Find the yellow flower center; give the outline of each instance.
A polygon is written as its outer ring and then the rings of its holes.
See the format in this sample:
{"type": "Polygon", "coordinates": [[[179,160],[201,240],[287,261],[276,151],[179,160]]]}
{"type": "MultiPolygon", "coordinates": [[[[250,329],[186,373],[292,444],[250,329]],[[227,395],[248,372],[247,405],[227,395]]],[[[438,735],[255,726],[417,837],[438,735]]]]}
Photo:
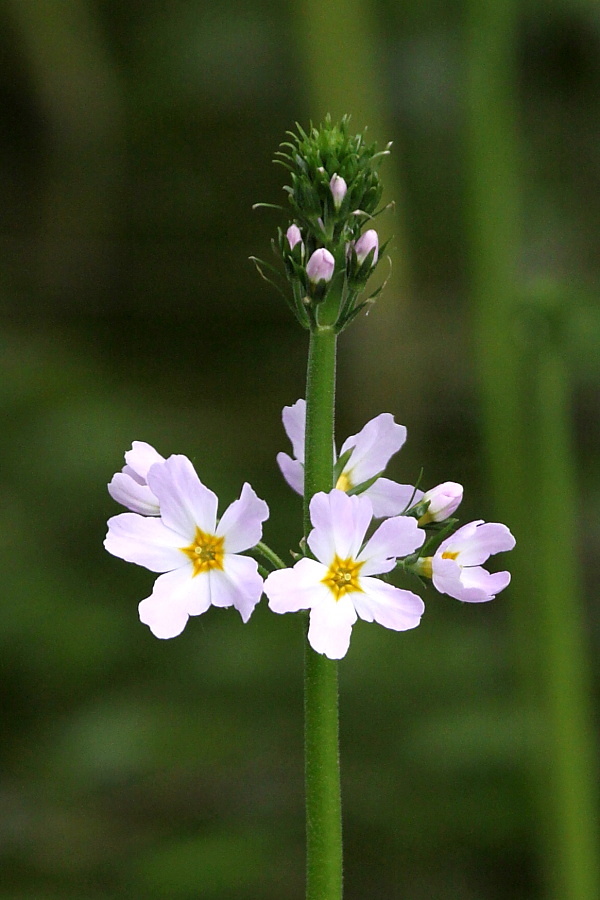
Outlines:
{"type": "Polygon", "coordinates": [[[454,560],[458,557],[459,553],[459,551],[452,552],[450,551],[446,551],[442,553],[442,558],[445,559],[450,559],[454,560]]]}
{"type": "Polygon", "coordinates": [[[350,477],[346,472],[342,472],[339,477],[336,483],[335,488],[342,491],[346,492],[352,488],[353,484],[350,477]]]}
{"type": "Polygon", "coordinates": [[[351,558],[343,560],[339,558],[336,554],[322,583],[326,585],[334,595],[336,601],[347,594],[354,592],[363,592],[359,582],[359,574],[360,570],[364,564],[363,562],[357,562],[351,558]]]}
{"type": "Polygon", "coordinates": [[[215,569],[223,570],[224,548],[224,537],[220,537],[203,532],[200,528],[196,527],[194,542],[187,547],[180,548],[182,552],[190,559],[193,565],[193,577],[199,574],[215,569]]]}

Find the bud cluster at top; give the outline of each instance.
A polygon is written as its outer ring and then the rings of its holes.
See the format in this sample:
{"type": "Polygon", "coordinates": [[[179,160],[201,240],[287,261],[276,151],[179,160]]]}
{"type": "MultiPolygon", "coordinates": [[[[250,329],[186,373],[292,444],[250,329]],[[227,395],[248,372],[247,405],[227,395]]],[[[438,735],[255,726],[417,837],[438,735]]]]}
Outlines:
{"type": "Polygon", "coordinates": [[[382,189],[378,168],[381,161],[390,150],[377,151],[376,145],[366,141],[364,134],[352,135],[348,132],[349,117],[334,125],[328,116],[319,128],[314,127],[307,133],[299,126],[281,146],[276,159],[288,170],[290,183],[284,187],[291,207],[292,219],[287,228],[278,230],[278,250],[283,260],[287,278],[292,287],[293,299],[290,305],[302,325],[310,329],[320,324],[334,325],[338,331],[344,328],[375,295],[362,302],[358,302],[359,293],[363,290],[381,255],[377,232],[371,227],[363,230],[379,212],[382,189]]]}

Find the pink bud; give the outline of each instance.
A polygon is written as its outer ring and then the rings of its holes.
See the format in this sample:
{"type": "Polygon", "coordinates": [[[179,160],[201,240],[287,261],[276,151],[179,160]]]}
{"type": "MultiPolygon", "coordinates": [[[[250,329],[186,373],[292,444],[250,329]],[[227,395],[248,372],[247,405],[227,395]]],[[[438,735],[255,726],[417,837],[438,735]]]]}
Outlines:
{"type": "Polygon", "coordinates": [[[378,237],[377,232],[373,229],[369,229],[357,240],[354,248],[358,262],[361,266],[374,247],[374,252],[372,262],[373,267],[378,260],[378,237]]]}
{"type": "Polygon", "coordinates": [[[333,198],[335,208],[337,211],[340,207],[347,191],[347,185],[343,177],[335,173],[330,180],[330,188],[333,198]]]}
{"type": "Polygon", "coordinates": [[[303,241],[302,240],[301,234],[300,230],[296,224],[291,224],[287,230],[286,236],[290,249],[293,249],[296,244],[303,241]]]}
{"type": "Polygon", "coordinates": [[[321,248],[314,251],[307,264],[306,269],[306,273],[309,280],[312,284],[316,285],[320,282],[329,282],[333,275],[335,264],[334,258],[330,252],[325,248],[321,248]]]}
{"type": "Polygon", "coordinates": [[[441,522],[452,516],[462,500],[463,494],[463,488],[460,484],[452,482],[445,482],[426,492],[421,499],[420,504],[429,501],[429,507],[423,518],[425,518],[429,521],[441,522]]]}

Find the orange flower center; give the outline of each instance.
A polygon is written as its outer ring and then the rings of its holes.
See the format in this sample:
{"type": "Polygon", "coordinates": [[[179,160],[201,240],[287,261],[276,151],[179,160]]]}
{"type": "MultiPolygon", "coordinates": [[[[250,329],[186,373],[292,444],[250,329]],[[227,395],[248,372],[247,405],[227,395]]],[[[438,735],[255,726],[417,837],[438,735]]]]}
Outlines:
{"type": "Polygon", "coordinates": [[[364,564],[363,562],[357,562],[351,558],[343,560],[339,558],[336,554],[322,583],[326,585],[334,595],[336,601],[347,594],[354,592],[364,592],[359,581],[359,574],[360,570],[364,564]]]}
{"type": "Polygon", "coordinates": [[[224,548],[224,537],[220,537],[203,532],[200,528],[196,527],[195,537],[193,543],[186,547],[180,548],[182,552],[191,560],[193,567],[193,577],[199,574],[207,572],[213,569],[223,570],[224,548]]]}

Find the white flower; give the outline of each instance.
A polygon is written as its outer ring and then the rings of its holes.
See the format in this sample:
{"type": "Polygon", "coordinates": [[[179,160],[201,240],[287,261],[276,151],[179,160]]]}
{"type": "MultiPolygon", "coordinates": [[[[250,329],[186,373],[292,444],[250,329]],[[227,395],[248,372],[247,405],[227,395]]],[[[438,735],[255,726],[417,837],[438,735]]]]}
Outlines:
{"type": "Polygon", "coordinates": [[[108,486],[108,491],[113,499],[134,512],[144,515],[159,515],[159,502],[147,484],[147,474],[151,466],[160,462],[164,462],[164,458],[148,442],[134,441],[131,449],[124,454],[126,463],[121,472],[114,475],[108,486]]]}
{"type": "MultiPolygon", "coordinates": [[[[390,459],[403,445],[406,439],[406,427],[396,424],[391,414],[383,413],[368,422],[358,434],[350,436],[342,445],[340,456],[350,450],[350,455],[335,485],[340,490],[348,491],[378,476],[386,467],[390,459]]],[[[304,491],[304,453],[306,410],[305,400],[301,399],[291,406],[284,407],[282,417],[286,433],[292,444],[294,458],[281,451],[277,456],[277,462],[284,477],[293,490],[302,495],[304,491]]],[[[412,500],[415,492],[412,486],[398,484],[386,478],[378,477],[376,481],[361,494],[371,501],[375,517],[394,516],[403,512],[412,500]]]]}
{"type": "Polygon", "coordinates": [[[304,557],[291,568],[276,570],[269,575],[264,585],[271,609],[278,613],[310,609],[308,640],[314,650],[333,659],[342,658],[348,650],[352,627],[358,617],[368,622],[376,621],[385,627],[399,631],[411,629],[418,625],[425,606],[421,598],[409,591],[398,588],[371,576],[391,571],[395,566],[397,558],[410,554],[422,545],[425,535],[413,518],[402,516],[386,519],[363,547],[365,535],[373,516],[372,505],[366,496],[349,496],[342,491],[333,489],[329,494],[318,493],[311,499],[310,512],[313,528],[306,541],[316,559],[304,557]]]}
{"type": "Polygon", "coordinates": [[[262,523],[268,516],[268,505],[257,496],[248,483],[244,485],[239,499],[233,502],[217,522],[218,497],[200,481],[189,459],[181,455],[173,455],[163,462],[151,466],[147,473],[147,483],[160,505],[160,518],[150,518],[126,512],[109,520],[105,547],[112,554],[161,574],[155,582],[152,595],[139,603],[140,618],[158,638],[172,638],[183,630],[189,616],[203,614],[211,605],[219,607],[235,606],[246,623],[261,595],[263,583],[255,560],[238,554],[255,546],[262,534],[262,523]]]}

